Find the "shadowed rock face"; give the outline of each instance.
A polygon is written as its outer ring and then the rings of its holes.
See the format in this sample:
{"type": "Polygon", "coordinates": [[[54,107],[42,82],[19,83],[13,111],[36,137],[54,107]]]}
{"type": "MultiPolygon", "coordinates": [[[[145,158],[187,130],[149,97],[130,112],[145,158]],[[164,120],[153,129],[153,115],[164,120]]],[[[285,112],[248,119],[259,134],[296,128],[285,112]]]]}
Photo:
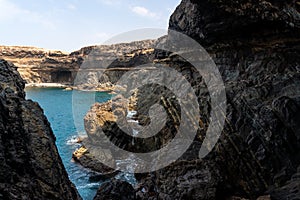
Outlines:
{"type": "MultiPolygon", "coordinates": [[[[254,198],[264,194],[270,194],[273,199],[287,198],[296,199],[299,192],[299,181],[296,177],[297,169],[300,164],[300,139],[299,135],[300,131],[300,93],[299,89],[300,79],[300,69],[299,6],[291,1],[261,1],[257,2],[247,1],[197,1],[183,0],[170,19],[170,28],[187,34],[201,43],[212,57],[220,71],[226,87],[228,109],[227,110],[227,120],[221,138],[212,152],[204,159],[194,164],[182,160],[167,168],[156,172],[156,181],[165,183],[157,186],[158,195],[168,198],[182,199],[186,196],[193,199],[211,199],[238,196],[249,198],[254,198]],[[204,192],[198,194],[199,190],[204,192]],[[192,183],[197,182],[197,186],[192,183]]],[[[195,78],[188,74],[193,74],[193,68],[186,63],[179,63],[169,58],[171,65],[186,75],[198,93],[203,121],[207,123],[209,116],[209,99],[203,82],[196,82],[195,78]]]]}
{"type": "Polygon", "coordinates": [[[43,111],[38,104],[29,100],[25,100],[24,82],[17,71],[15,66],[3,60],[0,60],[0,199],[81,199],[76,189],[69,179],[55,145],[55,137],[46,118],[43,113],[43,111]]]}
{"type": "Polygon", "coordinates": [[[110,182],[104,183],[99,189],[99,190],[94,199],[95,200],[131,200],[135,199],[135,194],[132,186],[128,183],[124,181],[117,180],[113,180],[110,182]]]}
{"type": "MultiPolygon", "coordinates": [[[[197,159],[199,145],[203,140],[209,121],[210,100],[205,83],[190,64],[179,58],[158,52],[156,62],[167,64],[184,74],[196,91],[200,108],[200,114],[203,124],[194,144],[183,157],[170,166],[149,175],[138,175],[139,187],[136,191],[138,199],[223,199],[237,197],[255,199],[264,194],[266,198],[279,199],[298,199],[300,190],[299,179],[300,153],[300,65],[300,52],[299,1],[233,1],[205,0],[201,1],[191,0],[183,0],[171,17],[169,28],[186,34],[198,41],[209,53],[219,69],[225,84],[227,99],[227,119],[222,135],[213,151],[205,159],[197,159]]],[[[147,92],[158,90],[154,87],[140,91],[137,107],[142,108],[142,114],[147,113],[143,108],[153,104],[153,98],[160,95],[147,92]]]]}
{"type": "Polygon", "coordinates": [[[289,35],[293,35],[297,37],[297,33],[291,30],[299,29],[300,25],[299,10],[300,9],[299,2],[292,0],[282,1],[278,0],[262,1],[241,0],[239,1],[228,0],[230,1],[214,0],[199,1],[195,0],[183,0],[171,17],[169,24],[170,29],[185,33],[201,43],[201,45],[211,45],[217,42],[233,42],[232,39],[251,41],[264,41],[264,38],[272,39],[281,38],[289,39],[289,35]]]}

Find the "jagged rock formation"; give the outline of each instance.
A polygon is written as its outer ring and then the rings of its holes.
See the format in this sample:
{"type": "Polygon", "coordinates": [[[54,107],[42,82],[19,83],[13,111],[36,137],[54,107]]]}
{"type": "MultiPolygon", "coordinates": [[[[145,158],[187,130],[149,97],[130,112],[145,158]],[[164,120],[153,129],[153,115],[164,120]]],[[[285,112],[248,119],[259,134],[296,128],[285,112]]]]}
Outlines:
{"type": "MultiPolygon", "coordinates": [[[[58,51],[46,50],[41,48],[29,47],[7,46],[0,46],[0,58],[4,59],[13,63],[17,66],[22,78],[28,83],[59,83],[69,85],[73,85],[78,71],[88,54],[96,54],[100,64],[102,60],[110,60],[112,63],[102,63],[102,68],[114,68],[106,71],[104,76],[100,79],[97,74],[90,75],[95,70],[93,65],[85,69],[88,72],[84,73],[90,76],[88,79],[84,78],[85,84],[90,85],[90,88],[97,88],[99,81],[103,83],[111,82],[114,83],[117,79],[114,77],[120,77],[123,73],[131,68],[133,63],[143,63],[148,61],[151,53],[151,48],[155,42],[155,40],[147,40],[143,41],[110,45],[95,46],[85,47],[77,51],[70,53],[58,51]],[[122,60],[122,62],[118,62],[117,58],[122,60]]],[[[81,76],[83,73],[82,69],[81,76]]],[[[78,85],[79,80],[77,80],[78,85]]]]}
{"type": "MultiPolygon", "coordinates": [[[[199,147],[198,143],[202,143],[209,120],[210,100],[205,83],[195,72],[192,66],[180,58],[168,53],[156,52],[156,62],[163,62],[176,69],[186,76],[197,93],[201,112],[202,127],[194,144],[183,157],[171,166],[151,174],[150,178],[146,175],[137,175],[140,185],[137,191],[138,199],[221,199],[242,197],[251,199],[255,199],[262,195],[270,195],[270,199],[299,199],[300,134],[300,86],[300,52],[299,1],[232,1],[206,0],[202,1],[190,0],[183,0],[170,19],[170,29],[182,32],[197,40],[210,54],[220,71],[225,84],[228,108],[226,115],[227,119],[222,135],[213,151],[204,159],[197,159],[199,147]]],[[[149,108],[153,103],[153,97],[161,94],[149,95],[149,91],[157,91],[156,86],[140,91],[138,107],[149,108]]],[[[142,114],[148,113],[142,110],[142,114]]]]}
{"type": "Polygon", "coordinates": [[[25,95],[24,88],[25,84],[17,71],[15,66],[3,60],[0,60],[0,199],[81,199],[76,189],[69,179],[55,145],[55,137],[45,116],[44,117],[43,111],[38,104],[29,100],[25,100],[25,95]]]}

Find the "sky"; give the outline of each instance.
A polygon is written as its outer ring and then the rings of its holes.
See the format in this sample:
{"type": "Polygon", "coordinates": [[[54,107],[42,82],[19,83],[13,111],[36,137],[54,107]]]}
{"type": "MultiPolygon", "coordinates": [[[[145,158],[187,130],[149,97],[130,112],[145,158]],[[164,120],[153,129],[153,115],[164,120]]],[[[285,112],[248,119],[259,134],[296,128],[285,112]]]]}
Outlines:
{"type": "Polygon", "coordinates": [[[0,45],[31,46],[65,51],[70,52],[85,46],[101,44],[112,37],[128,31],[145,28],[153,28],[164,29],[166,33],[170,16],[180,2],[180,0],[62,0],[25,0],[0,0],[0,45]]]}

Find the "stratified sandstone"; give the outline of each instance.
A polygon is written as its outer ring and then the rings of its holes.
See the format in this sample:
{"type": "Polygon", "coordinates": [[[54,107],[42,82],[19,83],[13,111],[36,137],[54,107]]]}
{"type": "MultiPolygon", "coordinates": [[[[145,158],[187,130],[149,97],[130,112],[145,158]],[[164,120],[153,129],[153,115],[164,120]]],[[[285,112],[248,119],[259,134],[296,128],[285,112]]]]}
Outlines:
{"type": "Polygon", "coordinates": [[[69,56],[69,53],[65,52],[57,51],[52,51],[40,48],[31,47],[5,46],[0,46],[0,58],[4,59],[13,63],[18,67],[18,70],[22,78],[28,83],[57,83],[70,84],[75,77],[77,71],[80,64],[78,58],[69,56]]]}
{"type": "Polygon", "coordinates": [[[81,199],[76,189],[69,179],[55,144],[55,137],[45,116],[42,110],[38,104],[29,100],[25,100],[25,95],[24,88],[25,84],[17,71],[15,66],[3,60],[0,60],[0,199],[81,199]]]}
{"type": "Polygon", "coordinates": [[[136,42],[107,45],[93,46],[85,47],[77,51],[70,53],[59,51],[48,50],[40,48],[30,47],[8,46],[0,46],[0,58],[4,59],[13,63],[16,65],[21,76],[28,84],[47,83],[58,83],[73,86],[75,81],[76,88],[93,90],[108,91],[113,89],[113,85],[119,77],[131,68],[140,64],[147,63],[153,53],[152,47],[156,40],[146,40],[136,42]],[[93,66],[87,66],[85,62],[86,56],[89,54],[97,55],[98,61],[101,65],[96,68],[93,66]],[[103,77],[98,77],[97,75],[100,67],[101,69],[102,67],[103,77]],[[83,81],[76,75],[81,68],[80,75],[83,79],[83,81]],[[105,59],[106,63],[100,63],[105,59]]]}

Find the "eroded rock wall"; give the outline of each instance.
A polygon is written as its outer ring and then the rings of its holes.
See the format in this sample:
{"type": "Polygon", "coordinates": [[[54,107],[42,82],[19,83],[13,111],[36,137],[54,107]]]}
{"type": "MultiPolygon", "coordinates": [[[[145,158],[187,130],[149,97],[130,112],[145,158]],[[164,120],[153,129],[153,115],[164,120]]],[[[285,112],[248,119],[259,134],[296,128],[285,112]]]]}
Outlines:
{"type": "Polygon", "coordinates": [[[24,88],[25,84],[17,71],[16,67],[4,60],[0,60],[0,199],[81,199],[75,187],[69,179],[55,144],[55,137],[50,127],[50,125],[41,108],[38,104],[29,100],[25,100],[25,95],[24,88]]]}

